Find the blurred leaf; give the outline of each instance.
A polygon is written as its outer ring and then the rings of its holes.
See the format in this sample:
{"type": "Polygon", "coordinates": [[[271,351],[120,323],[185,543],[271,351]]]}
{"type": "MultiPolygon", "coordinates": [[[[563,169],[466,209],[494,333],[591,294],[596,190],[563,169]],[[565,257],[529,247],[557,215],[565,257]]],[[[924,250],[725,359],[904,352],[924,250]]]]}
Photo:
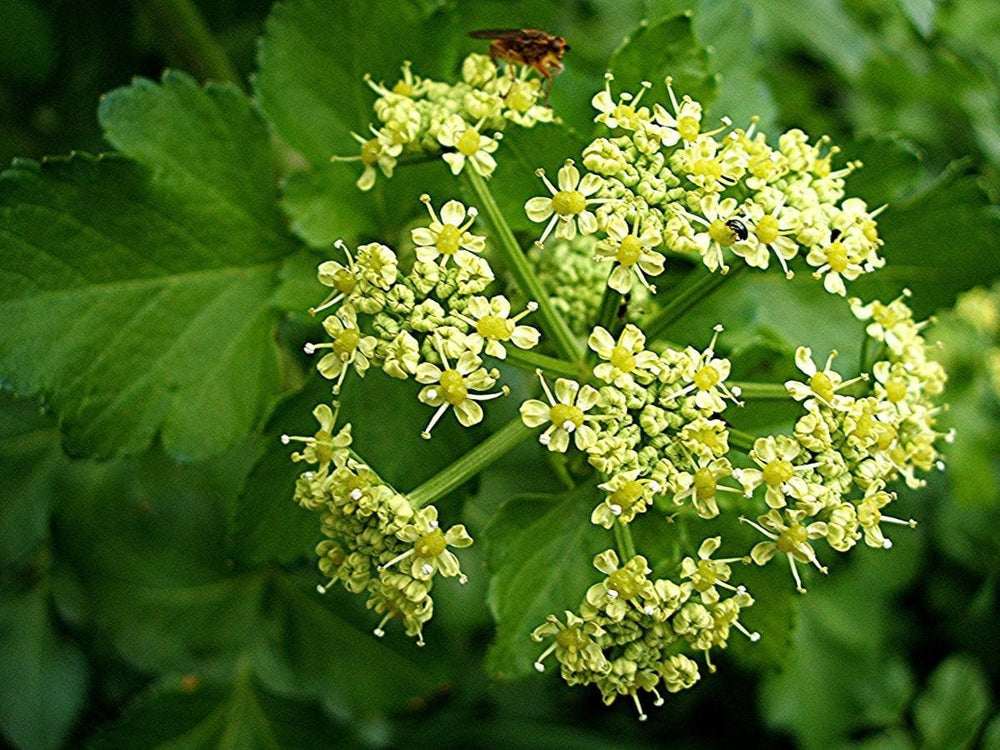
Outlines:
{"type": "Polygon", "coordinates": [[[784,46],[798,46],[825,60],[842,75],[849,77],[857,75],[866,61],[875,52],[875,40],[867,28],[854,20],[849,11],[849,6],[837,0],[810,0],[807,13],[797,0],[765,0],[754,4],[755,14],[767,28],[767,35],[784,46]]]}
{"type": "Polygon", "coordinates": [[[992,702],[989,682],[980,665],[971,657],[959,654],[950,657],[937,667],[930,677],[927,686],[914,703],[914,722],[921,735],[923,742],[922,746],[932,750],[948,748],[959,749],[971,746],[989,711],[992,702]]]}
{"type": "Polygon", "coordinates": [[[925,38],[929,38],[934,30],[938,4],[937,0],[897,0],[897,5],[916,30],[925,38]]]}
{"type": "Polygon", "coordinates": [[[751,565],[733,567],[733,584],[745,586],[755,600],[754,605],[740,615],[740,621],[748,630],[760,633],[760,641],[753,642],[734,633],[729,643],[729,652],[743,664],[759,671],[782,667],[787,662],[798,618],[797,595],[789,583],[787,571],[772,565],[761,567],[751,565]]]}
{"type": "Polygon", "coordinates": [[[55,66],[57,55],[56,42],[47,14],[32,0],[6,0],[0,7],[0,83],[8,82],[24,85],[38,86],[46,80],[55,66]]]}
{"type": "Polygon", "coordinates": [[[663,18],[640,26],[630,34],[612,56],[609,66],[615,77],[611,94],[616,98],[622,91],[637,94],[641,91],[640,82],[647,81],[654,84],[654,90],[650,95],[661,101],[668,101],[661,87],[666,76],[672,76],[674,89],[679,94],[688,94],[706,105],[714,98],[715,84],[709,72],[707,52],[695,41],[690,12],[663,18]]]}
{"type": "Polygon", "coordinates": [[[0,390],[0,523],[0,566],[12,565],[20,562],[47,538],[50,509],[53,503],[53,475],[64,460],[58,447],[58,434],[53,421],[44,417],[35,401],[28,399],[18,399],[0,390]]]}
{"type": "Polygon", "coordinates": [[[51,619],[48,585],[38,585],[26,592],[16,594],[5,582],[0,601],[0,681],[5,687],[0,693],[0,730],[16,746],[25,750],[40,750],[63,746],[84,705],[88,679],[87,661],[83,654],[57,631],[51,619]]]}
{"type": "Polygon", "coordinates": [[[782,674],[767,678],[762,691],[762,710],[768,723],[791,731],[801,748],[828,748],[854,730],[872,724],[898,723],[912,696],[912,677],[907,666],[894,657],[889,645],[893,620],[892,598],[914,575],[920,550],[915,533],[897,534],[891,554],[882,550],[854,549],[850,565],[833,570],[829,580],[814,577],[807,595],[798,598],[799,619],[788,664],[782,674]]]}
{"type": "Polygon", "coordinates": [[[590,521],[590,512],[597,501],[591,487],[585,492],[570,492],[559,498],[544,499],[514,498],[502,507],[488,530],[490,545],[488,555],[494,574],[488,595],[490,608],[497,622],[496,637],[487,655],[487,669],[499,677],[513,677],[532,673],[533,663],[543,648],[530,639],[530,634],[550,613],[562,617],[565,609],[576,610],[589,585],[599,577],[592,567],[593,556],[607,545],[609,540],[590,521]]]}
{"type": "MultiPolygon", "coordinates": [[[[343,600],[353,595],[338,590],[321,598],[312,591],[308,595],[285,578],[277,577],[268,611],[269,628],[254,658],[258,673],[278,691],[314,697],[336,712],[366,713],[390,710],[412,702],[419,703],[428,698],[440,684],[444,672],[430,651],[421,650],[408,638],[398,637],[400,654],[372,634],[370,629],[360,629],[344,616],[343,600]]],[[[365,612],[363,617],[372,620],[372,629],[377,622],[373,613],[365,612]]],[[[396,643],[392,627],[386,641],[396,643]]]]}
{"type": "Polygon", "coordinates": [[[165,688],[154,688],[131,707],[122,720],[94,735],[88,747],[96,749],[129,747],[133,749],[174,747],[195,748],[263,748],[345,747],[345,731],[331,722],[314,703],[294,700],[265,692],[245,674],[231,686],[196,686],[188,691],[165,688]]]}
{"type": "Polygon", "coordinates": [[[419,7],[407,0],[289,0],[275,5],[268,20],[258,56],[259,73],[254,77],[254,89],[258,102],[275,131],[314,165],[325,165],[333,154],[348,154],[356,145],[349,132],[366,133],[374,95],[362,81],[368,73],[375,82],[386,81],[390,87],[399,76],[400,65],[422,46],[419,7]]]}
{"type": "Polygon", "coordinates": [[[923,175],[921,155],[916,145],[898,135],[872,135],[844,145],[844,162],[861,161],[862,167],[852,172],[846,180],[846,189],[849,194],[858,196],[865,200],[870,208],[874,209],[885,203],[890,204],[886,211],[890,215],[895,209],[894,203],[914,194],[923,175]]]}
{"type": "Polygon", "coordinates": [[[981,736],[981,745],[983,750],[1000,750],[1000,714],[996,714],[987,724],[981,736]]]}
{"type": "Polygon", "coordinates": [[[717,94],[710,103],[711,122],[727,116],[739,127],[746,127],[753,117],[759,118],[758,131],[769,133],[776,129],[777,104],[769,86],[762,73],[770,61],[766,49],[754,40],[754,6],[741,0],[715,0],[699,4],[693,18],[696,37],[701,43],[710,45],[709,65],[716,78],[717,94]]]}

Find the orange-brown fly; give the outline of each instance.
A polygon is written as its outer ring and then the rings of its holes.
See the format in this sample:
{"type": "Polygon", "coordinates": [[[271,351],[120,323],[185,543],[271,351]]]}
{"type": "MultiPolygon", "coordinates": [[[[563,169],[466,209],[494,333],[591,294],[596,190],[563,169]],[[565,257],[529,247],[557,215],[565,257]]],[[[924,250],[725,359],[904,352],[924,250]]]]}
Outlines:
{"type": "Polygon", "coordinates": [[[563,71],[562,57],[570,48],[564,38],[550,34],[540,29],[488,29],[469,32],[470,37],[480,39],[491,39],[489,54],[493,60],[501,59],[509,63],[524,65],[533,68],[547,81],[545,92],[546,99],[551,88],[554,76],[563,71]]]}

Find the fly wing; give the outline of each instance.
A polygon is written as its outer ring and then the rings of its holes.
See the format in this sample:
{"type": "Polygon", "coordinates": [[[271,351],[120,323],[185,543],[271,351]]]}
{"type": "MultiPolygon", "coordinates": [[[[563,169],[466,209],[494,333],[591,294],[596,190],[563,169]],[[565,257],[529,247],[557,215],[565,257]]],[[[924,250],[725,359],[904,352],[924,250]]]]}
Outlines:
{"type": "Polygon", "coordinates": [[[468,36],[472,38],[483,39],[506,39],[517,38],[523,35],[524,29],[484,29],[482,30],[476,30],[468,32],[468,36]]]}

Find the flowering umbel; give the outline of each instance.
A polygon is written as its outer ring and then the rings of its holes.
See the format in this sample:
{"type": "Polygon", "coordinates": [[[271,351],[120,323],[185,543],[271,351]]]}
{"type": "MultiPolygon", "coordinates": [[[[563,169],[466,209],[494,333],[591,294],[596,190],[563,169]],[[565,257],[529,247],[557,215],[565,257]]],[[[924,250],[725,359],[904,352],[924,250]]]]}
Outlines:
{"type": "MultiPolygon", "coordinates": [[[[320,568],[329,582],[368,596],[368,606],[382,616],[376,634],[394,619],[420,642],[433,610],[431,587],[439,577],[466,581],[458,556],[473,540],[463,524],[440,525],[436,499],[461,487],[533,430],[546,465],[568,489],[573,512],[616,545],[593,558],[592,582],[573,611],[560,604],[530,635],[542,645],[533,666],[541,672],[554,658],[566,683],[595,685],[606,704],[624,696],[645,719],[644,705],[694,685],[735,631],[752,643],[765,636],[750,627],[756,598],[741,581],[744,565],[787,565],[788,587],[800,591],[859,543],[882,550],[892,547],[893,525],[914,525],[892,508],[903,488],[919,488],[924,473],[942,465],[937,417],[946,375],[903,297],[887,303],[846,297],[849,283],[884,265],[876,219],[882,212],[845,193],[845,177],[860,165],[832,166],[837,148],[792,129],[771,142],[756,127],[707,122],[701,103],[676,93],[667,78],[665,100],[656,102],[652,84],[615,95],[610,74],[592,102],[601,131],[576,158],[565,158],[552,179],[539,168],[541,192],[523,205],[538,238],[516,236],[485,182],[504,157],[500,133],[511,123],[524,128],[555,119],[528,70],[508,76],[482,55],[463,62],[461,82],[452,85],[418,77],[407,64],[394,87],[368,81],[378,96],[370,139],[360,135],[363,190],[415,158],[442,159],[444,179],[458,177],[480,205],[423,194],[401,251],[377,241],[335,244],[335,257],[319,265],[319,282],[331,291],[316,307],[326,339],[305,345],[335,396],[384,376],[411,382],[414,399],[428,409],[424,428],[397,435],[400,442],[465,428],[481,431],[473,449],[419,488],[400,494],[354,453],[350,424],[337,429],[337,402],[315,408],[319,429],[313,436],[286,438],[304,445],[291,458],[310,465],[296,483],[295,500],[321,516],[320,568]],[[792,377],[783,382],[738,382],[740,338],[720,326],[672,325],[694,305],[742,268],[771,273],[780,284],[806,269],[818,294],[833,294],[866,333],[865,355],[849,370],[834,350],[788,345],[792,377]],[[784,426],[749,434],[732,429],[742,408],[752,398],[783,399],[794,414],[784,426]],[[516,421],[484,438],[491,416],[517,408],[516,421]],[[686,271],[693,281],[678,287],[676,279],[686,271]]],[[[498,533],[522,533],[521,520],[498,533]]],[[[503,560],[504,569],[534,562],[503,560]]]]}

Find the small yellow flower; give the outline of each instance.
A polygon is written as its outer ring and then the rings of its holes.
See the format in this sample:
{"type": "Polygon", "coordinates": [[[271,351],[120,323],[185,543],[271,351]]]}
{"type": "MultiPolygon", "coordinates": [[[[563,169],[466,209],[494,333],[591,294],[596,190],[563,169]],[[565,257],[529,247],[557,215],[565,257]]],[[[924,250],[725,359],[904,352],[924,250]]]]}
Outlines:
{"type": "Polygon", "coordinates": [[[537,373],[548,402],[532,399],[526,401],[519,407],[523,423],[530,429],[550,422],[548,427],[539,438],[539,442],[553,452],[564,452],[568,449],[571,438],[578,449],[586,451],[596,443],[598,433],[586,422],[596,420],[602,417],[586,414],[599,400],[599,391],[588,385],[582,385],[572,380],[560,378],[555,381],[555,396],[550,390],[540,369],[537,373]]]}
{"type": "Polygon", "coordinates": [[[452,408],[459,423],[466,427],[480,423],[483,418],[483,411],[478,402],[493,399],[507,394],[509,390],[506,385],[498,392],[474,395],[471,391],[482,391],[495,386],[497,374],[488,372],[477,355],[470,351],[464,352],[452,368],[449,362],[440,339],[436,337],[437,349],[444,368],[429,362],[423,362],[416,369],[415,380],[426,385],[417,396],[421,402],[438,408],[421,435],[424,439],[430,439],[432,430],[448,408],[452,408]]]}
{"type": "Polygon", "coordinates": [[[558,188],[549,181],[543,170],[537,172],[552,196],[529,198],[524,207],[529,219],[537,223],[548,222],[536,245],[541,246],[555,228],[555,236],[572,241],[578,233],[586,235],[595,233],[598,229],[597,217],[588,207],[608,200],[591,197],[603,186],[603,178],[592,173],[582,176],[571,160],[567,160],[558,172],[558,188]]]}
{"type": "Polygon", "coordinates": [[[473,207],[466,208],[463,204],[455,200],[448,201],[441,207],[440,218],[435,212],[428,195],[424,194],[419,198],[425,205],[432,220],[429,226],[413,228],[411,236],[416,248],[417,259],[423,263],[439,262],[443,268],[452,258],[461,268],[476,264],[478,260],[477,256],[485,247],[485,238],[468,232],[477,215],[477,210],[473,207]]]}

